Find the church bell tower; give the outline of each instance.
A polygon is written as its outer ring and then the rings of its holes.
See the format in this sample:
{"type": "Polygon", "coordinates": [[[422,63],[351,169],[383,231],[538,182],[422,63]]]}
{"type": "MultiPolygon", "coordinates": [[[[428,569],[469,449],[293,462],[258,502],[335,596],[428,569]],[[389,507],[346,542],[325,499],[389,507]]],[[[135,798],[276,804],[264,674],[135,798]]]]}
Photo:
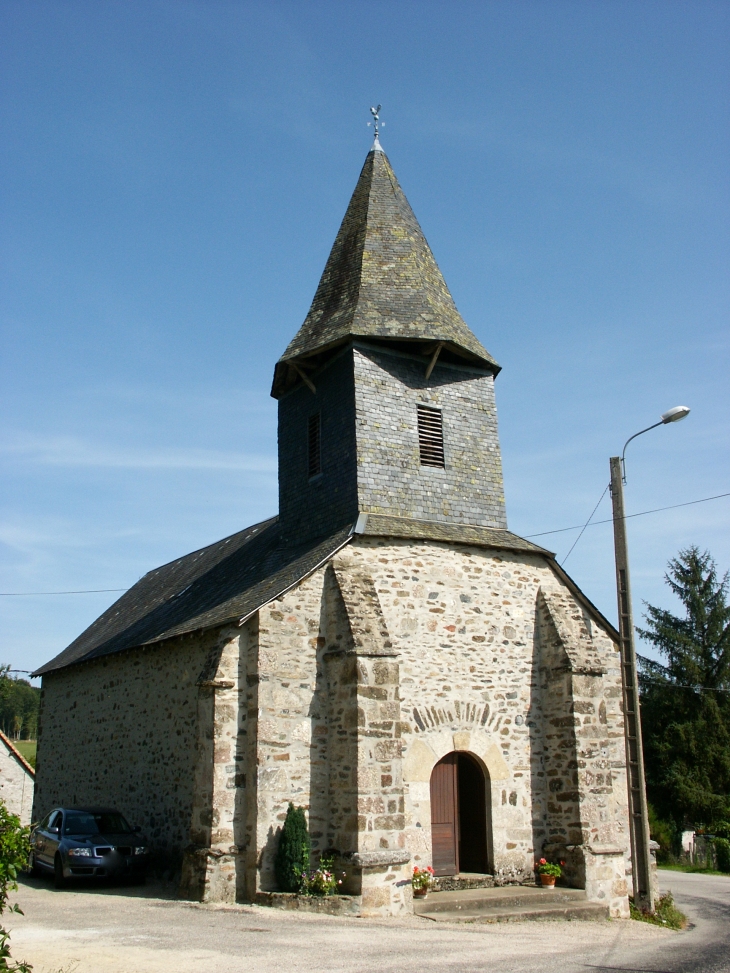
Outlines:
{"type": "Polygon", "coordinates": [[[291,542],[324,536],[369,513],[420,521],[507,528],[493,379],[501,369],[463,321],[419,225],[377,137],[368,154],[305,321],[276,365],[272,393],[279,403],[278,421],[280,529],[291,542]]]}

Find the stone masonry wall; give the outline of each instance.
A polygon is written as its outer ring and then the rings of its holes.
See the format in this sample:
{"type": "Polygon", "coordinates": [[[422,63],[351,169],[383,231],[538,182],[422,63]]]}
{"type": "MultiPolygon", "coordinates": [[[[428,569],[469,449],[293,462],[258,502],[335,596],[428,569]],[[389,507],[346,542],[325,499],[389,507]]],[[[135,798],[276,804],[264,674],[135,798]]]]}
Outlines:
{"type": "MultiPolygon", "coordinates": [[[[256,673],[249,654],[249,714],[256,714],[255,799],[248,783],[248,807],[255,823],[255,854],[249,853],[247,896],[276,887],[273,865],[278,834],[289,800],[307,807],[315,861],[320,851],[331,846],[364,866],[350,891],[368,890],[375,903],[388,882],[401,885],[399,850],[418,864],[431,862],[429,777],[437,760],[454,749],[472,752],[488,776],[488,806],[491,829],[490,863],[500,883],[530,878],[534,859],[555,838],[551,802],[565,800],[568,783],[575,792],[576,832],[568,835],[585,863],[584,880],[595,898],[608,899],[613,915],[623,913],[622,866],[618,859],[628,846],[625,781],[618,655],[610,639],[577,603],[543,558],[432,542],[417,543],[359,536],[329,565],[259,612],[256,673]],[[549,641],[539,625],[541,592],[548,592],[559,611],[580,619],[587,654],[601,673],[587,674],[581,669],[574,645],[561,712],[543,674],[554,669],[549,641]],[[566,780],[549,750],[553,746],[575,762],[566,780]],[[359,653],[378,652],[379,645],[396,654],[391,660],[360,660],[359,653]],[[610,857],[609,877],[596,878],[610,857]]],[[[381,908],[400,908],[391,890],[381,908]]],[[[249,746],[253,746],[254,726],[249,725],[249,746]]]]}
{"type": "Polygon", "coordinates": [[[55,805],[107,805],[120,809],[132,824],[142,827],[162,867],[176,870],[189,837],[193,792],[199,680],[212,655],[218,652],[219,633],[214,630],[199,636],[186,636],[151,647],[124,651],[43,676],[34,812],[37,821],[55,805]]]}
{"type": "Polygon", "coordinates": [[[437,364],[428,380],[424,377],[428,362],[359,345],[354,352],[357,426],[358,499],[361,510],[447,523],[461,523],[503,528],[507,527],[493,376],[488,373],[437,364]],[[445,462],[445,469],[420,466],[416,407],[420,404],[442,409],[445,462]]]}
{"type": "MultiPolygon", "coordinates": [[[[399,655],[407,842],[417,864],[430,863],[430,775],[435,762],[453,749],[473,752],[489,776],[492,836],[492,866],[498,881],[521,880],[531,874],[534,859],[551,839],[549,805],[556,795],[550,788],[555,775],[545,748],[545,723],[553,730],[555,747],[573,749],[582,790],[578,832],[571,836],[576,845],[592,843],[595,853],[626,851],[628,839],[619,661],[614,644],[584,612],[542,558],[473,548],[358,538],[348,551],[372,572],[385,619],[399,655]],[[540,589],[558,593],[582,619],[594,656],[600,660],[605,672],[586,689],[586,675],[575,674],[575,696],[553,726],[554,701],[541,678],[544,645],[537,620],[540,589]],[[581,753],[580,735],[590,721],[590,738],[581,753]]],[[[610,899],[613,914],[624,914],[623,859],[602,889],[601,898],[610,899]]]]}
{"type": "Polygon", "coordinates": [[[9,811],[19,817],[22,824],[27,825],[31,823],[31,811],[33,802],[34,778],[32,774],[2,740],[0,740],[0,798],[5,804],[9,811]]]}

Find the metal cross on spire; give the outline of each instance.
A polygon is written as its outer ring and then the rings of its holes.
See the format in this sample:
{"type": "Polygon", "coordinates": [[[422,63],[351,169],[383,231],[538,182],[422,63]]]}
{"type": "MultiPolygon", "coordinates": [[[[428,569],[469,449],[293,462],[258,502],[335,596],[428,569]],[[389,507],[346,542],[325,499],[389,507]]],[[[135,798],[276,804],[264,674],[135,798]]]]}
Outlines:
{"type": "Polygon", "coordinates": [[[368,126],[373,125],[374,127],[374,149],[381,149],[379,141],[379,128],[384,127],[385,123],[380,123],[379,113],[382,107],[380,104],[376,107],[371,107],[370,111],[373,117],[372,121],[368,122],[368,126]]]}

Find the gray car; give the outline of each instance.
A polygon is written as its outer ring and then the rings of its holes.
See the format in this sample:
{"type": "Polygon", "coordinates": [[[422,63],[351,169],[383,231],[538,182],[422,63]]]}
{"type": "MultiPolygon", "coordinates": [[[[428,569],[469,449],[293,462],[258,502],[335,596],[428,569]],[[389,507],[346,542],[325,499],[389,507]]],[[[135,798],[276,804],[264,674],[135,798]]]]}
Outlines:
{"type": "Polygon", "coordinates": [[[114,808],[54,808],[31,833],[29,867],[31,874],[54,874],[56,888],[63,888],[70,879],[79,878],[124,879],[143,882],[150,855],[147,843],[139,828],[130,827],[122,814],[114,808]]]}

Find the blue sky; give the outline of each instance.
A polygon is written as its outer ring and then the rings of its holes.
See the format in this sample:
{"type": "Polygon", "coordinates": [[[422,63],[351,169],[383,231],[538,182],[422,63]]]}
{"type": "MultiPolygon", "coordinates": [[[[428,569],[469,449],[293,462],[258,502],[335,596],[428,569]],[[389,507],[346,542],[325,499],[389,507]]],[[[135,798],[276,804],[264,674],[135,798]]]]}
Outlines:
{"type": "MultiPolygon", "coordinates": [[[[269,395],[273,366],[304,317],[371,140],[368,107],[383,102],[383,143],[467,323],[502,366],[497,391],[510,528],[524,535],[583,523],[608,480],[608,460],[632,434],[678,403],[693,408],[686,421],[648,433],[629,447],[627,509],[634,512],[730,492],[728,436],[730,332],[728,327],[730,7],[726,2],[459,2],[105,2],[6,2],[0,8],[2,238],[0,398],[0,592],[128,587],[149,569],[276,512],[276,407],[269,395]]],[[[730,498],[631,519],[629,536],[635,600],[673,606],[662,577],[668,559],[689,543],[710,549],[722,570],[730,568],[730,498]]],[[[0,598],[0,660],[30,670],[59,652],[117,597],[107,594],[0,598]]],[[[565,566],[603,612],[615,619],[611,526],[589,527],[565,566]]],[[[576,536],[569,532],[541,538],[563,558],[576,536]]],[[[595,519],[611,516],[606,497],[595,519]]]]}

